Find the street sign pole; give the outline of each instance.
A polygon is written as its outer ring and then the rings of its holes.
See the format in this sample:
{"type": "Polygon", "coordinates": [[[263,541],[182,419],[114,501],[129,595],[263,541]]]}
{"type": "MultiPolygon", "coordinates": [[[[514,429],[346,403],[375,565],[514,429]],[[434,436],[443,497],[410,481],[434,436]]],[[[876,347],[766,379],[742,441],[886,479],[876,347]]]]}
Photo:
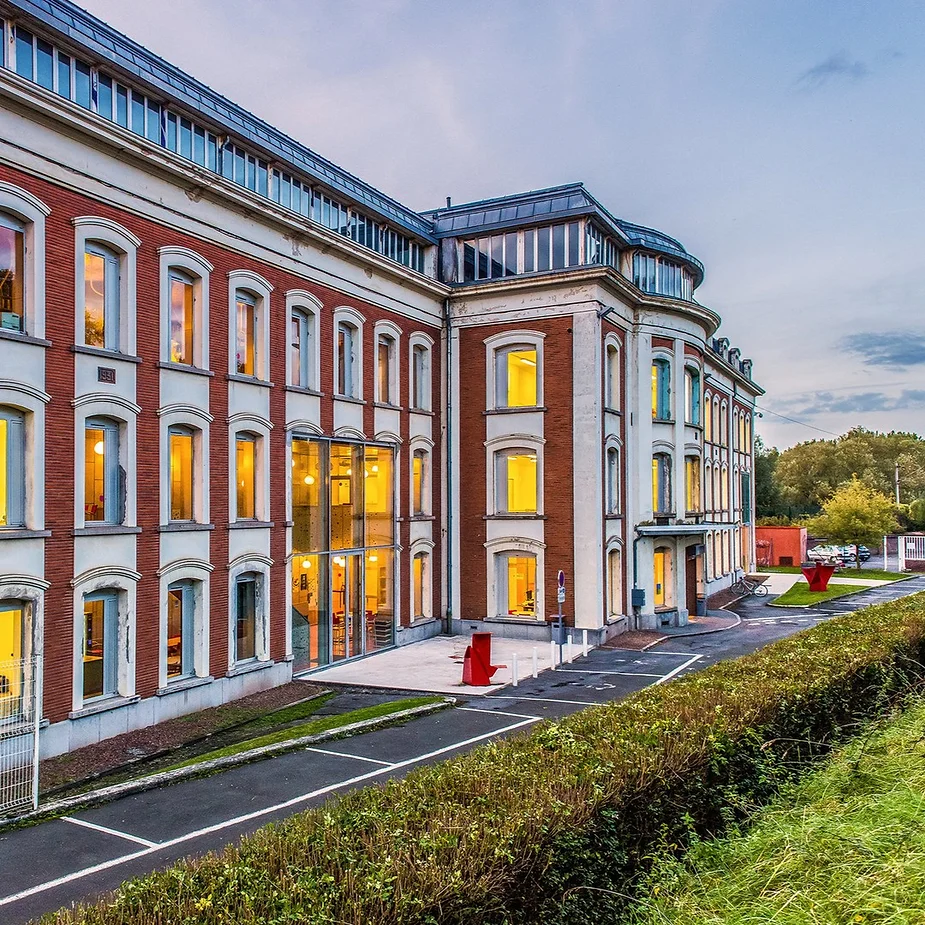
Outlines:
{"type": "Polygon", "coordinates": [[[559,649],[559,663],[563,664],[564,626],[564,620],[562,610],[562,606],[565,600],[565,572],[559,569],[557,579],[557,597],[558,609],[557,626],[559,649]]]}

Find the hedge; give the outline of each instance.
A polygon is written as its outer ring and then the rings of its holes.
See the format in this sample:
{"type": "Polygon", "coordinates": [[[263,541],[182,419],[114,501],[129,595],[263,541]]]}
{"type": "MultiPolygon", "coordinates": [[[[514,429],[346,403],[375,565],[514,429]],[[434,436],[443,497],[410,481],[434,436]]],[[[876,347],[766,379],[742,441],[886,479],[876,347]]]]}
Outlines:
{"type": "Polygon", "coordinates": [[[470,753],[266,827],[219,854],[188,861],[121,886],[119,892],[94,904],[47,917],[58,925],[248,925],[252,923],[391,923],[512,925],[617,922],[651,857],[665,851],[682,851],[691,836],[713,837],[770,799],[776,790],[857,730],[861,723],[884,714],[925,680],[925,596],[919,595],[831,620],[749,655],[641,692],[622,702],[588,709],[560,721],[540,723],[531,734],[487,745],[470,753]]]}

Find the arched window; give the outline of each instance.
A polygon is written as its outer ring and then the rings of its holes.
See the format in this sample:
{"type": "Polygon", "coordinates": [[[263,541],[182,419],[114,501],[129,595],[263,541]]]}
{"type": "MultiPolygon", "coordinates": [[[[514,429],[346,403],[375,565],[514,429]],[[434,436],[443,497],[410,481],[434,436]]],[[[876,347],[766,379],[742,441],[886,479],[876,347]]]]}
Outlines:
{"type": "Polygon", "coordinates": [[[701,379],[699,370],[686,366],[685,371],[685,422],[692,425],[701,425],[701,379]]]}
{"type": "Polygon", "coordinates": [[[694,513],[701,511],[701,494],[700,461],[699,456],[686,456],[685,461],[686,505],[686,511],[694,513]]]}
{"type": "Polygon", "coordinates": [[[652,490],[653,512],[657,514],[669,513],[672,509],[671,472],[671,456],[666,453],[654,453],[652,460],[652,490]]]}
{"type": "Polygon", "coordinates": [[[236,292],[236,334],[235,347],[236,365],[235,372],[239,375],[254,377],[257,373],[258,327],[257,315],[258,311],[258,303],[257,298],[254,294],[242,289],[236,292]]]}
{"type": "Polygon", "coordinates": [[[621,406],[620,354],[616,344],[610,343],[606,345],[605,358],[605,404],[608,409],[619,410],[621,406]]]}
{"type": "Polygon", "coordinates": [[[289,384],[298,388],[309,389],[313,388],[316,380],[316,372],[314,368],[315,340],[315,314],[300,307],[293,307],[290,316],[290,345],[289,384]]]}
{"type": "Polygon", "coordinates": [[[83,596],[83,627],[82,694],[84,703],[118,694],[119,634],[119,591],[105,589],[83,596]]]}
{"type": "Polygon", "coordinates": [[[704,392],[704,401],[705,413],[703,417],[704,433],[704,442],[713,442],[712,397],[710,391],[704,392]]]}
{"type": "Polygon", "coordinates": [[[388,334],[380,333],[377,339],[377,392],[376,399],[379,403],[391,405],[397,404],[395,397],[395,388],[393,370],[396,346],[394,337],[388,334]]]}
{"type": "Polygon", "coordinates": [[[235,632],[233,653],[235,662],[243,662],[255,660],[258,654],[258,637],[263,611],[263,575],[255,572],[245,572],[235,578],[234,595],[235,632]]]}
{"type": "Polygon", "coordinates": [[[496,408],[532,407],[537,405],[538,395],[538,353],[535,345],[510,345],[497,349],[495,356],[496,394],[496,408]]]}
{"type": "Polygon", "coordinates": [[[729,445],[728,418],[728,407],[727,403],[724,399],[720,404],[719,433],[719,437],[718,442],[724,447],[729,445]]]}
{"type": "Polygon", "coordinates": [[[524,448],[503,449],[495,454],[495,513],[520,513],[533,514],[537,513],[538,481],[537,454],[535,450],[524,448]]]}
{"type": "Polygon", "coordinates": [[[704,474],[703,478],[704,492],[704,507],[706,512],[712,512],[714,508],[713,491],[712,466],[708,460],[704,466],[704,474]]]}
{"type": "Polygon", "coordinates": [[[258,470],[260,462],[260,448],[261,440],[258,435],[250,432],[238,432],[235,436],[235,476],[236,498],[236,520],[260,520],[257,501],[258,489],[258,470]]]}
{"type": "Polygon", "coordinates": [[[0,212],[0,329],[22,333],[26,330],[25,291],[26,287],[25,248],[25,224],[13,216],[0,212]]]}
{"type": "Polygon", "coordinates": [[[83,257],[84,268],[84,344],[101,349],[118,350],[120,346],[121,290],[121,255],[98,241],[87,241],[83,257]]]}
{"type": "Polygon", "coordinates": [[[720,445],[724,445],[723,434],[720,413],[720,402],[719,397],[714,395],[713,399],[712,416],[713,420],[712,429],[712,438],[713,442],[720,445]]]}
{"type": "Polygon", "coordinates": [[[429,551],[421,551],[414,553],[412,560],[412,609],[411,618],[412,622],[430,618],[432,610],[431,571],[431,556],[429,551]]]}
{"type": "Polygon", "coordinates": [[[25,416],[17,409],[0,406],[0,528],[21,527],[25,525],[26,493],[25,429],[25,416]]]}
{"type": "Polygon", "coordinates": [[[343,320],[338,322],[336,333],[336,395],[349,398],[360,398],[359,355],[361,348],[359,341],[359,330],[355,325],[343,320]]]}
{"type": "Polygon", "coordinates": [[[125,471],[120,462],[121,427],[119,422],[108,418],[91,418],[86,421],[84,447],[84,513],[85,523],[120,524],[124,522],[125,512],[125,471]]]}
{"type": "Polygon", "coordinates": [[[655,358],[652,363],[651,371],[652,379],[652,418],[656,420],[671,421],[671,396],[670,379],[671,369],[669,360],[662,358],[655,358]]]}
{"type": "Polygon", "coordinates": [[[608,615],[611,619],[625,612],[623,585],[623,575],[622,552],[618,547],[608,551],[607,564],[607,587],[608,615]]]}
{"type": "Polygon", "coordinates": [[[535,554],[522,551],[502,552],[496,556],[496,587],[498,595],[497,610],[499,616],[523,617],[532,620],[537,618],[537,558],[535,554]]]}
{"type": "Polygon", "coordinates": [[[607,449],[606,460],[606,509],[608,513],[615,514],[621,511],[621,487],[620,452],[618,447],[612,446],[607,449]]]}
{"type": "Polygon", "coordinates": [[[430,380],[431,376],[430,349],[425,343],[413,343],[411,350],[411,410],[430,410],[430,380]]]}
{"type": "Polygon", "coordinates": [[[198,489],[196,473],[196,447],[197,433],[192,428],[184,426],[172,426],[168,433],[170,521],[191,522],[196,520],[195,497],[198,489]]]}

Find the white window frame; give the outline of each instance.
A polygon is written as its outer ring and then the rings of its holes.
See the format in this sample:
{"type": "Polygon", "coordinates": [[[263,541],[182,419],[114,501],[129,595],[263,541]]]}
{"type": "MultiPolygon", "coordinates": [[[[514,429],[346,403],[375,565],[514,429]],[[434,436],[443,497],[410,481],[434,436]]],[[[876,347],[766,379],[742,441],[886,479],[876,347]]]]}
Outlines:
{"type": "Polygon", "coordinates": [[[210,427],[214,420],[210,414],[194,406],[179,404],[171,404],[158,410],[161,427],[161,483],[160,523],[164,526],[174,523],[205,524],[210,523],[210,479],[209,475],[210,449],[210,427]],[[170,434],[172,430],[181,428],[193,432],[193,521],[175,521],[171,520],[170,497],[170,434]]]}
{"type": "Polygon", "coordinates": [[[288,387],[313,392],[320,392],[320,320],[323,304],[318,298],[305,290],[288,290],[285,297],[287,321],[286,382],[288,387]],[[305,381],[297,385],[293,383],[293,375],[291,349],[291,326],[297,312],[300,317],[300,358],[302,366],[300,373],[300,381],[304,377],[305,381]]]}
{"type": "MultiPolygon", "coordinates": [[[[32,575],[0,576],[0,604],[17,605],[23,610],[22,656],[25,660],[24,676],[28,677],[30,671],[29,660],[31,656],[43,654],[44,636],[44,595],[51,583],[32,575]]],[[[31,703],[23,702],[21,716],[26,722],[34,718],[34,711],[31,703]]]]}
{"type": "Polygon", "coordinates": [[[374,326],[374,348],[375,352],[374,361],[376,372],[374,379],[374,400],[377,404],[394,408],[401,407],[400,370],[401,343],[402,331],[396,324],[390,321],[378,321],[374,326]],[[379,346],[381,338],[391,338],[388,375],[389,381],[389,396],[380,395],[379,358],[379,346]]]}
{"type": "MultiPolygon", "coordinates": [[[[113,252],[118,259],[119,271],[118,321],[116,338],[114,343],[107,338],[106,351],[134,356],[136,352],[136,330],[137,252],[142,243],[140,239],[127,229],[112,220],[95,216],[83,216],[72,219],[75,232],[75,343],[86,347],[85,312],[85,273],[84,254],[95,245],[103,250],[113,252]]],[[[110,320],[108,316],[104,321],[108,327],[110,320]]]]}
{"type": "Polygon", "coordinates": [[[130,527],[136,526],[137,508],[136,477],[136,448],[137,417],[141,410],[139,406],[118,396],[92,393],[75,399],[75,445],[78,449],[77,458],[80,462],[74,472],[74,522],[88,528],[117,526],[130,527]],[[88,421],[99,418],[112,420],[118,427],[118,464],[125,470],[125,501],[123,519],[115,524],[105,521],[85,521],[85,477],[84,438],[88,421]]]}
{"type": "Polygon", "coordinates": [[[161,362],[176,370],[209,370],[209,303],[210,277],[214,269],[213,265],[199,254],[187,248],[178,246],[165,246],[158,249],[159,260],[160,314],[161,319],[160,342],[160,352],[161,362]],[[170,335],[171,281],[172,271],[187,276],[193,281],[193,310],[194,320],[193,343],[193,358],[190,364],[171,361],[170,335]]]}
{"type": "Polygon", "coordinates": [[[28,504],[27,497],[27,454],[26,447],[27,415],[21,408],[0,404],[0,420],[5,421],[7,433],[6,439],[7,449],[6,458],[0,458],[0,465],[5,468],[4,474],[7,494],[6,499],[6,508],[7,524],[0,523],[0,533],[15,530],[26,529],[28,504]]]}
{"type": "Polygon", "coordinates": [[[230,674],[235,674],[235,669],[249,666],[255,663],[270,661],[270,630],[269,607],[270,571],[273,560],[265,556],[250,553],[236,559],[229,565],[228,606],[228,669],[230,674]],[[237,620],[236,606],[237,602],[236,587],[239,579],[252,572],[257,578],[257,599],[255,629],[255,657],[238,661],[236,652],[237,620]]]}
{"type": "Polygon", "coordinates": [[[214,566],[205,560],[183,557],[168,562],[158,573],[160,583],[159,660],[159,673],[158,694],[184,688],[193,680],[210,677],[209,657],[210,591],[210,579],[214,566]],[[191,651],[192,673],[178,678],[167,679],[168,615],[168,591],[170,586],[182,582],[191,582],[193,601],[191,651]]]}
{"type": "Polygon", "coordinates": [[[533,519],[543,516],[545,512],[544,500],[545,468],[544,450],[545,446],[545,439],[532,434],[521,434],[504,435],[485,442],[486,472],[489,476],[486,480],[486,511],[488,515],[500,514],[506,517],[533,519]],[[537,460],[537,509],[535,513],[514,513],[510,514],[506,513],[507,501],[499,497],[497,473],[498,469],[498,454],[510,451],[517,451],[535,453],[537,460]]]}
{"type": "Polygon", "coordinates": [[[411,517],[431,517],[433,510],[433,476],[432,455],[434,443],[425,436],[413,437],[409,445],[408,458],[410,463],[408,476],[409,482],[409,512],[411,517]],[[416,454],[421,454],[423,459],[421,494],[421,510],[415,510],[414,471],[414,459],[416,454]]]}
{"type": "Polygon", "coordinates": [[[7,331],[11,336],[30,337],[41,339],[45,337],[46,317],[45,288],[46,270],[45,219],[51,212],[51,208],[27,191],[7,182],[0,181],[0,213],[5,213],[22,223],[24,232],[24,330],[20,332],[7,331]]]}
{"type": "Polygon", "coordinates": [[[74,713],[78,714],[86,707],[93,709],[97,703],[134,697],[135,691],[137,585],[141,578],[140,573],[126,567],[102,567],[90,569],[75,577],[72,582],[73,588],[74,625],[73,632],[73,675],[72,700],[74,713]],[[84,598],[102,592],[114,592],[117,596],[116,662],[116,690],[113,695],[85,702],[83,698],[83,641],[84,637],[83,610],[84,598]]]}
{"type": "MultiPolygon", "coordinates": [[[[674,467],[675,459],[673,450],[667,446],[655,445],[652,450],[652,458],[654,463],[656,456],[664,457],[667,461],[660,470],[664,473],[667,507],[663,509],[653,505],[653,515],[664,515],[674,513],[677,507],[677,488],[674,484],[674,467]]],[[[655,482],[653,482],[652,502],[655,502],[655,482]]],[[[659,491],[659,500],[663,494],[659,491]]]]}
{"type": "Polygon", "coordinates": [[[541,514],[542,482],[540,478],[540,457],[535,446],[517,446],[494,449],[493,456],[492,477],[494,481],[494,493],[495,505],[492,514],[514,517],[535,517],[541,514]],[[509,511],[509,492],[505,490],[508,480],[508,460],[514,455],[533,455],[536,460],[536,483],[535,487],[536,501],[536,509],[532,511],[509,511]]]}
{"type": "Polygon", "coordinates": [[[611,622],[625,615],[626,605],[626,567],[623,543],[616,541],[611,541],[606,548],[605,555],[605,592],[606,596],[605,621],[611,622]],[[614,590],[612,558],[614,555],[619,556],[620,567],[619,571],[620,581],[619,586],[622,609],[618,611],[613,609],[614,597],[614,590]]]}
{"type": "Polygon", "coordinates": [[[408,596],[409,604],[409,623],[413,625],[433,618],[433,591],[434,545],[433,541],[427,538],[419,538],[411,543],[409,550],[409,592],[408,596]],[[414,563],[418,557],[424,557],[424,566],[422,586],[422,614],[415,614],[414,563]]]}
{"type": "Polygon", "coordinates": [[[619,441],[612,439],[605,444],[604,467],[605,489],[604,493],[605,501],[605,512],[609,515],[617,515],[622,513],[622,448],[619,441]]]}
{"type": "Polygon", "coordinates": [[[23,527],[18,529],[44,530],[45,492],[45,408],[51,397],[39,389],[14,380],[0,381],[0,406],[15,414],[21,414],[23,418],[24,458],[23,513],[23,527]]]}
{"type": "Polygon", "coordinates": [[[511,413],[528,413],[544,407],[544,364],[543,347],[546,335],[542,332],[521,329],[490,336],[483,341],[486,349],[486,410],[502,410],[511,413]],[[506,395],[503,403],[499,401],[498,388],[498,357],[502,352],[520,346],[531,348],[536,351],[536,378],[536,405],[512,407],[506,404],[506,395]]]}
{"type": "Polygon", "coordinates": [[[675,390],[672,383],[674,371],[673,356],[657,348],[652,352],[651,366],[656,367],[660,370],[657,378],[655,404],[652,409],[652,421],[656,423],[671,423],[675,421],[676,417],[674,412],[675,390]],[[661,375],[667,376],[667,382],[663,388],[661,381],[661,375]],[[664,415],[658,413],[664,409],[664,415]],[[664,408],[660,406],[664,400],[664,408]]]}
{"type": "Polygon", "coordinates": [[[364,330],[365,318],[354,309],[344,306],[334,309],[333,322],[333,394],[336,399],[363,401],[364,365],[364,330]],[[350,366],[345,371],[345,388],[342,392],[339,387],[340,371],[339,335],[343,325],[353,329],[351,336],[350,366]]]}
{"type": "Polygon", "coordinates": [[[432,410],[432,356],[434,340],[429,336],[421,332],[416,332],[409,337],[408,368],[409,372],[408,383],[408,406],[412,412],[419,411],[428,412],[432,410]],[[421,363],[416,362],[421,356],[421,363]]]}
{"type": "Polygon", "coordinates": [[[235,414],[229,421],[229,472],[233,473],[233,477],[229,481],[229,501],[230,523],[264,524],[270,522],[270,492],[271,488],[268,458],[270,435],[273,425],[269,420],[249,413],[235,414]],[[237,461],[236,456],[237,440],[238,434],[253,437],[255,444],[255,491],[254,518],[239,518],[237,511],[237,461]]]}
{"type": "Polygon", "coordinates": [[[229,374],[235,378],[263,382],[269,382],[270,365],[269,355],[271,296],[274,287],[260,275],[246,270],[235,270],[228,273],[229,347],[229,374]],[[239,291],[253,300],[255,308],[255,359],[253,376],[242,374],[237,372],[237,304],[239,291]]]}
{"type": "Polygon", "coordinates": [[[603,358],[604,362],[604,406],[606,410],[618,412],[622,410],[622,377],[623,359],[620,341],[615,334],[610,333],[605,337],[603,358]]]}
{"type": "Polygon", "coordinates": [[[545,544],[537,540],[509,536],[499,538],[485,543],[487,558],[487,589],[486,612],[489,618],[512,619],[528,623],[545,621],[545,597],[544,592],[545,544]],[[502,579],[501,562],[510,556],[522,557],[531,555],[536,557],[535,602],[534,620],[509,617],[506,605],[502,608],[502,593],[506,603],[507,593],[506,571],[502,579]]]}

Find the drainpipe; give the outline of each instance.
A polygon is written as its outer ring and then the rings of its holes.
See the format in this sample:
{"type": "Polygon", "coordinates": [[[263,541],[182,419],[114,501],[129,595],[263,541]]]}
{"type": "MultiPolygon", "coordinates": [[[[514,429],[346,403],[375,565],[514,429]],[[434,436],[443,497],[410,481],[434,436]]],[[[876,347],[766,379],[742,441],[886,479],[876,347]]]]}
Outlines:
{"type": "Polygon", "coordinates": [[[444,297],[444,321],[446,341],[445,376],[446,400],[445,404],[446,424],[446,482],[447,488],[446,521],[447,525],[446,540],[446,559],[447,605],[443,629],[445,633],[450,634],[453,609],[453,556],[454,552],[453,513],[453,420],[452,377],[452,351],[450,305],[450,297],[444,297]]]}
{"type": "Polygon", "coordinates": [[[638,544],[642,537],[637,531],[636,535],[633,541],[633,570],[632,607],[636,624],[634,628],[638,628],[638,620],[639,614],[642,604],[636,602],[639,600],[638,575],[638,544]]]}

